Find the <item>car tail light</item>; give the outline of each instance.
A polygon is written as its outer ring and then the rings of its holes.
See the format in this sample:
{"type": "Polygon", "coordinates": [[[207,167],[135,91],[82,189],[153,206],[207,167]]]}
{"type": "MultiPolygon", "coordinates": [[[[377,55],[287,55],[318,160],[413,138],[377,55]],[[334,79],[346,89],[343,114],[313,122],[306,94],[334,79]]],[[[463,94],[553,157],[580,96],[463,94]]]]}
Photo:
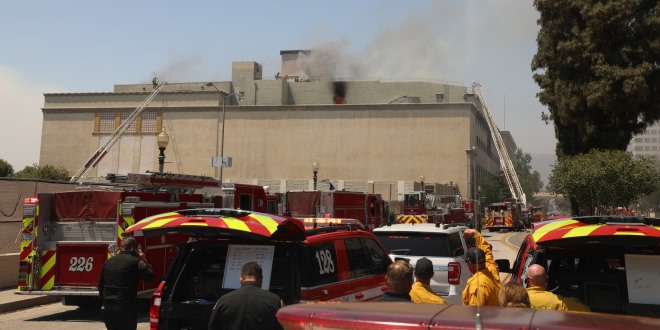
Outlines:
{"type": "Polygon", "coordinates": [[[163,287],[166,282],[162,281],[157,288],[154,293],[152,297],[150,311],[149,315],[150,319],[150,330],[157,330],[158,328],[159,317],[162,294],[163,287]]]}
{"type": "Polygon", "coordinates": [[[457,285],[460,284],[461,268],[459,263],[457,262],[449,262],[448,267],[448,283],[453,285],[457,285]]]}

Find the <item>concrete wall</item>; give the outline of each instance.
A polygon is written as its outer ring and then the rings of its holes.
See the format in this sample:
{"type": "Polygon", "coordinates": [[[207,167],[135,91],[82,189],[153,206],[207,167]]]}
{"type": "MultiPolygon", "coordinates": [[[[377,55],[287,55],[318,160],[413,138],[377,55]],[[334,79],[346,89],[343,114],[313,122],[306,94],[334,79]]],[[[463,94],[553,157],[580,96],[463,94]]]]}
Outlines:
{"type": "Polygon", "coordinates": [[[17,285],[18,278],[19,256],[18,252],[11,254],[0,254],[0,269],[3,269],[0,272],[0,289],[4,289],[18,286],[17,285]]]}

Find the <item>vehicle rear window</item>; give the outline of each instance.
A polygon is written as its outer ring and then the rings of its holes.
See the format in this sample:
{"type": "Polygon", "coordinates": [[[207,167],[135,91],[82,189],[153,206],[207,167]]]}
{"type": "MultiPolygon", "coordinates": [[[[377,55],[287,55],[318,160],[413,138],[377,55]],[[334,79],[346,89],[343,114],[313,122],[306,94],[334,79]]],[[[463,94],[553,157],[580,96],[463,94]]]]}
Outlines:
{"type": "Polygon", "coordinates": [[[450,248],[448,235],[444,233],[430,233],[408,232],[373,232],[389,254],[421,256],[440,257],[453,257],[454,253],[450,248]]]}

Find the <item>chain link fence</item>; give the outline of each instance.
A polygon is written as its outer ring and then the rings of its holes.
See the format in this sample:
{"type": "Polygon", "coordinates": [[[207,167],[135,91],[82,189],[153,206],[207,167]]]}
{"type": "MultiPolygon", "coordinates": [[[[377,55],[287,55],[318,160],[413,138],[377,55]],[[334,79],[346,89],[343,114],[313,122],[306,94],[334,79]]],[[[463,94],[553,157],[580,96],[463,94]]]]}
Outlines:
{"type": "Polygon", "coordinates": [[[23,207],[24,198],[36,197],[39,193],[63,191],[72,190],[76,188],[76,184],[65,182],[45,180],[35,180],[0,178],[0,254],[11,253],[18,253],[20,246],[20,233],[22,229],[23,207]]]}

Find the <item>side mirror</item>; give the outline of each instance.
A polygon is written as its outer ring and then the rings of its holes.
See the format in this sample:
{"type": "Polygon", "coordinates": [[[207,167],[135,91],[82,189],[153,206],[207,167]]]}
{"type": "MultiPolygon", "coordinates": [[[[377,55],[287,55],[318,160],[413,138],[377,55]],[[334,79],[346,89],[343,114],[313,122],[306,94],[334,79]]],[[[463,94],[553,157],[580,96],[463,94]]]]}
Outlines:
{"type": "Polygon", "coordinates": [[[510,261],[507,259],[497,259],[495,261],[498,266],[500,272],[508,273],[511,272],[510,261]]]}

